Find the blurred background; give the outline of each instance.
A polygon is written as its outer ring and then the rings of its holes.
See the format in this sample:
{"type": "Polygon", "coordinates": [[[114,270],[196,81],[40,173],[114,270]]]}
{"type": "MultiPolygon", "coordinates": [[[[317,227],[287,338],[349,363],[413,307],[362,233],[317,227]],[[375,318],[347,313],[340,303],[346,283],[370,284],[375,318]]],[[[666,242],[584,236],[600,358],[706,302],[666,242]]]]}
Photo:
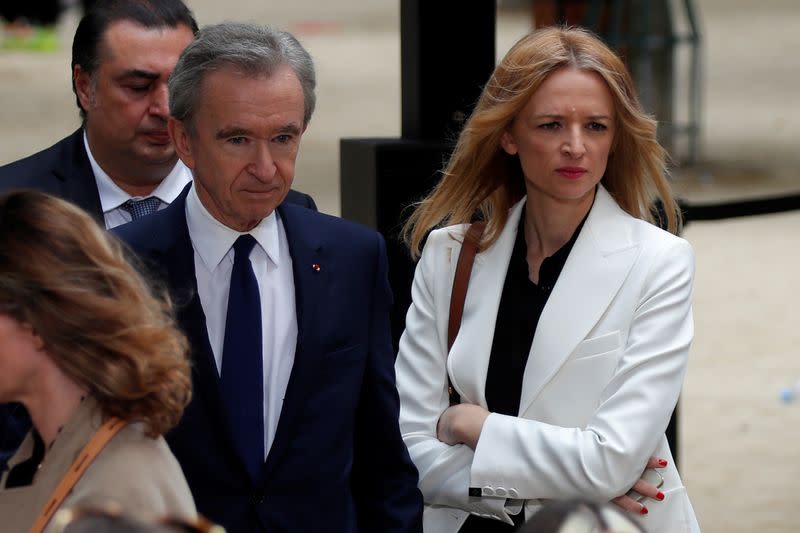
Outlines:
{"type": "MultiPolygon", "coordinates": [[[[691,220],[683,234],[694,246],[697,257],[695,296],[696,336],[680,406],[678,463],[704,532],[792,532],[800,530],[799,493],[796,482],[800,468],[800,453],[794,444],[800,435],[800,402],[780,393],[800,382],[800,314],[795,303],[800,295],[798,234],[800,211],[707,221],[691,220]]],[[[628,56],[656,69],[636,74],[643,97],[660,116],[662,137],[672,150],[674,187],[691,208],[747,199],[800,195],[800,2],[796,0],[673,0],[674,13],[683,13],[688,5],[695,7],[697,39],[690,39],[691,25],[683,14],[669,24],[674,33],[672,58],[665,61],[658,43],[642,41],[628,56]]],[[[188,0],[200,25],[232,19],[269,24],[293,31],[316,60],[319,81],[317,111],[304,137],[294,187],[313,195],[322,211],[341,215],[340,172],[340,138],[401,136],[400,0],[363,0],[270,2],[262,0],[188,0]]],[[[62,13],[50,42],[40,50],[0,48],[0,165],[45,148],[74,130],[80,123],[70,84],[70,44],[81,10],[76,1],[62,13]]],[[[497,10],[496,51],[498,58],[535,23],[531,1],[500,1],[497,10]]],[[[665,23],[654,10],[652,24],[663,29],[665,23]]],[[[471,9],[465,1],[456,9],[471,9]]]]}

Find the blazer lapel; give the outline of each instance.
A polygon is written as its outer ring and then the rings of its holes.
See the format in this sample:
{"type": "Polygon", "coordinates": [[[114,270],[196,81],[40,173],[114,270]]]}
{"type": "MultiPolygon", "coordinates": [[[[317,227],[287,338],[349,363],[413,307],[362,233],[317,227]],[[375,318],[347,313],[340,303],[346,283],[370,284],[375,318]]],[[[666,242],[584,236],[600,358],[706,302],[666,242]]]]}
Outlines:
{"type": "Polygon", "coordinates": [[[309,392],[307,382],[309,373],[314,370],[316,358],[322,354],[318,332],[319,321],[325,318],[319,316],[320,302],[326,299],[331,265],[326,263],[322,242],[312,218],[320,215],[292,204],[284,203],[277,208],[286,234],[292,261],[298,330],[298,335],[294,362],[291,372],[283,405],[274,440],[267,457],[266,467],[262,470],[261,480],[267,479],[290,442],[293,422],[305,403],[305,399],[309,392]]]}
{"type": "Polygon", "coordinates": [[[569,356],[596,324],[618,291],[639,253],[638,243],[632,242],[629,229],[629,215],[623,212],[604,188],[598,187],[596,199],[585,225],[576,242],[542,313],[531,348],[523,380],[523,387],[519,413],[524,413],[544,387],[566,361],[569,356]]]}

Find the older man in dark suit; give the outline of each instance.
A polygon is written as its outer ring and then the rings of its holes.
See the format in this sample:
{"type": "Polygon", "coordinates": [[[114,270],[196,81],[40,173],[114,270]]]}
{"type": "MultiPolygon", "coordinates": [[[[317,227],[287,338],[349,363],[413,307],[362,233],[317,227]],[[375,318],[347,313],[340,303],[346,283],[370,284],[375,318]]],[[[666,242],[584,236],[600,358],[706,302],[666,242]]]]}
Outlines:
{"type": "Polygon", "coordinates": [[[194,173],[194,183],[167,209],[115,230],[163,278],[176,300],[186,302],[177,318],[192,347],[194,396],[179,425],[166,438],[181,464],[200,512],[234,532],[421,532],[422,499],[417,487],[417,474],[401,438],[398,425],[399,403],[395,383],[388,314],[391,302],[384,242],[375,231],[286,202],[302,137],[314,108],[315,75],[310,56],[290,34],[252,25],[224,24],[202,29],[180,59],[169,82],[171,116],[168,127],[179,157],[194,173]]]}

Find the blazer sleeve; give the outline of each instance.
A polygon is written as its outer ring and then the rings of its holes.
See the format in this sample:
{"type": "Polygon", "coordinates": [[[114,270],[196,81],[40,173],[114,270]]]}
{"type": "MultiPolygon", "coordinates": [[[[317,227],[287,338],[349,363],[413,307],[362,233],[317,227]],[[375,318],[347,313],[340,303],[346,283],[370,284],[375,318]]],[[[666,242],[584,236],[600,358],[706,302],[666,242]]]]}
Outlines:
{"type": "Polygon", "coordinates": [[[471,465],[470,486],[513,487],[523,499],[584,497],[606,501],[626,492],[640,476],[643,466],[661,439],[678,398],[685,373],[689,348],[693,335],[692,304],[694,257],[691,247],[685,240],[672,237],[659,250],[649,252],[653,259],[641,268],[647,269],[620,360],[612,376],[604,388],[597,407],[585,427],[564,427],[522,418],[491,414],[484,424],[471,465]]]}
{"type": "Polygon", "coordinates": [[[390,533],[422,532],[422,497],[417,487],[418,475],[402,439],[398,426],[399,406],[394,367],[394,352],[391,341],[389,318],[392,299],[388,281],[386,252],[383,238],[376,233],[375,274],[372,290],[372,304],[369,334],[369,351],[357,413],[353,472],[354,480],[352,484],[357,504],[359,529],[365,531],[380,531],[390,533]]]}
{"type": "Polygon", "coordinates": [[[419,486],[426,503],[458,508],[481,515],[491,515],[509,521],[504,511],[505,500],[469,497],[470,475],[474,452],[463,444],[451,446],[438,440],[436,430],[439,417],[449,406],[447,374],[447,352],[446,325],[448,317],[437,313],[437,301],[449,301],[451,291],[452,275],[450,261],[455,261],[460,248],[450,235],[448,229],[432,231],[416,269],[412,287],[412,302],[406,317],[406,328],[401,338],[396,366],[398,391],[400,396],[400,428],[412,459],[419,471],[419,486]]]}

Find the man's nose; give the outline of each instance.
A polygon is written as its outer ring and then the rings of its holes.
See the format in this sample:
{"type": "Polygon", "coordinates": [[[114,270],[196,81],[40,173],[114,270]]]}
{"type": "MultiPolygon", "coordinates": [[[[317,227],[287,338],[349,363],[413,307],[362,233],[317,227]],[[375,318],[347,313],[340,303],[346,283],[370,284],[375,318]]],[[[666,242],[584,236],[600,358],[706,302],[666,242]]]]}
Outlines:
{"type": "Polygon", "coordinates": [[[151,94],[151,98],[150,113],[165,120],[169,117],[168,94],[168,88],[166,83],[159,83],[153,90],[151,94]]]}
{"type": "Polygon", "coordinates": [[[273,177],[276,170],[276,166],[270,150],[268,144],[259,142],[254,148],[253,158],[249,166],[249,171],[256,177],[260,179],[267,179],[273,177]]]}

